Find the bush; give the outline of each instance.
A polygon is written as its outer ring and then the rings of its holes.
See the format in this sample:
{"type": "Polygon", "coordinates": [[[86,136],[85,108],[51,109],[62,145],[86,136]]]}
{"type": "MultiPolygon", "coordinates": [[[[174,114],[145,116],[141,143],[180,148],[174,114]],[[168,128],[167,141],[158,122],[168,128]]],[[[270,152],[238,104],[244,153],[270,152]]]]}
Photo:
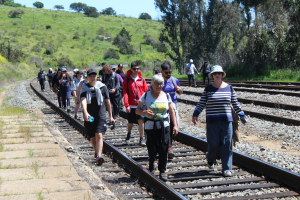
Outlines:
{"type": "Polygon", "coordinates": [[[136,51],[132,45],[128,45],[130,46],[125,46],[120,48],[120,50],[119,50],[121,54],[136,54],[136,51]]]}
{"type": "Polygon", "coordinates": [[[154,44],[153,47],[157,49],[158,52],[166,53],[168,51],[167,47],[164,43],[158,42],[154,44]]]}
{"type": "Polygon", "coordinates": [[[94,17],[95,18],[99,16],[99,14],[96,8],[95,7],[87,6],[83,8],[84,14],[89,17],[94,17]]]}
{"type": "Polygon", "coordinates": [[[73,39],[77,39],[75,40],[80,39],[79,34],[80,33],[76,32],[73,37],[73,39]]]}
{"type": "Polygon", "coordinates": [[[100,35],[104,35],[104,28],[102,26],[99,30],[98,28],[97,34],[100,35]]]}
{"type": "Polygon", "coordinates": [[[40,52],[43,50],[40,48],[40,44],[36,44],[38,45],[34,45],[31,49],[31,51],[36,52],[40,52]]]}
{"type": "Polygon", "coordinates": [[[62,57],[58,59],[57,63],[59,67],[66,66],[73,68],[74,66],[72,61],[67,57],[62,56],[62,57]]]}
{"type": "Polygon", "coordinates": [[[15,3],[11,1],[7,1],[9,2],[6,2],[2,5],[13,7],[22,7],[22,5],[18,3],[15,3]]]}
{"type": "Polygon", "coordinates": [[[146,39],[145,43],[149,45],[153,45],[151,46],[155,45],[156,41],[157,42],[155,38],[151,37],[147,37],[144,39],[146,39]]]}
{"type": "Polygon", "coordinates": [[[139,15],[139,19],[147,20],[151,20],[153,18],[147,13],[142,13],[139,15]]]}
{"type": "Polygon", "coordinates": [[[111,59],[118,59],[116,60],[120,59],[120,57],[117,51],[113,49],[110,48],[104,55],[104,60],[111,59]]]}
{"type": "Polygon", "coordinates": [[[55,5],[54,8],[55,9],[59,10],[64,9],[64,6],[62,5],[55,5]]]}
{"type": "Polygon", "coordinates": [[[51,25],[46,25],[46,29],[52,29],[51,25]]]}
{"type": "Polygon", "coordinates": [[[13,24],[14,25],[18,25],[18,22],[14,21],[13,24]]]}
{"type": "Polygon", "coordinates": [[[37,68],[40,68],[42,66],[43,62],[43,61],[40,57],[36,56],[37,57],[33,56],[31,57],[27,60],[31,63],[29,64],[35,64],[37,68]]]}
{"type": "Polygon", "coordinates": [[[111,15],[115,16],[116,14],[116,12],[112,7],[108,7],[108,8],[101,10],[103,11],[99,13],[102,14],[107,15],[111,15]]]}
{"type": "Polygon", "coordinates": [[[17,10],[11,10],[8,15],[9,17],[14,18],[21,18],[21,17],[24,13],[24,11],[20,9],[15,9],[17,10]]]}
{"type": "Polygon", "coordinates": [[[37,1],[33,3],[33,7],[34,6],[37,8],[43,8],[44,6],[45,5],[41,2],[37,1]]]}

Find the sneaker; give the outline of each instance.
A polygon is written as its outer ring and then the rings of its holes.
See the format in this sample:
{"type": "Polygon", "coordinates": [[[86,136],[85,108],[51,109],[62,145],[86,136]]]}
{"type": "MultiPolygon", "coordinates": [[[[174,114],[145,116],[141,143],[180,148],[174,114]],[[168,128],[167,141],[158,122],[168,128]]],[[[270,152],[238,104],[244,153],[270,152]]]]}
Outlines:
{"type": "Polygon", "coordinates": [[[214,169],[214,164],[213,163],[209,163],[209,161],[207,165],[209,169],[214,169]]]}
{"type": "Polygon", "coordinates": [[[146,143],[144,138],[140,138],[140,140],[139,145],[142,146],[146,146],[146,143]]]}
{"type": "Polygon", "coordinates": [[[150,170],[150,173],[154,175],[155,171],[156,170],[150,170]]]}
{"type": "Polygon", "coordinates": [[[74,119],[78,119],[78,115],[76,115],[75,114],[74,119]]]}
{"type": "Polygon", "coordinates": [[[194,86],[197,87],[197,85],[194,86]]]}
{"type": "Polygon", "coordinates": [[[67,108],[65,108],[64,109],[67,113],[67,108]]]}
{"type": "Polygon", "coordinates": [[[223,173],[224,177],[231,177],[232,176],[232,172],[228,171],[223,173]]]}
{"type": "Polygon", "coordinates": [[[101,166],[104,162],[104,158],[102,157],[97,157],[96,160],[96,165],[101,166]]]}
{"type": "Polygon", "coordinates": [[[131,132],[128,132],[127,134],[126,141],[130,140],[131,136],[131,132]]]}
{"type": "Polygon", "coordinates": [[[67,107],[67,112],[70,112],[71,111],[70,107],[67,107]]]}
{"type": "Polygon", "coordinates": [[[97,156],[97,153],[94,153],[94,157],[96,160],[97,156]]]}
{"type": "Polygon", "coordinates": [[[161,180],[166,181],[168,180],[166,179],[168,179],[166,174],[164,172],[160,172],[159,177],[161,180]]]}
{"type": "Polygon", "coordinates": [[[172,149],[172,148],[171,146],[168,150],[168,159],[171,160],[175,157],[175,155],[172,149]]]}

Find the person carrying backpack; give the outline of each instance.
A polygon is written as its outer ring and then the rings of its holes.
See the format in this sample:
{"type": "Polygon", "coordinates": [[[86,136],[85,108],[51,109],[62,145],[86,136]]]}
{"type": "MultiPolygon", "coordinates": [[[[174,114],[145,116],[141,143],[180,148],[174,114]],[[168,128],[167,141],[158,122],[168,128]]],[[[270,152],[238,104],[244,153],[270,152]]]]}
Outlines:
{"type": "Polygon", "coordinates": [[[111,66],[107,64],[106,63],[103,67],[104,74],[103,74],[102,78],[102,82],[106,85],[109,92],[109,96],[112,108],[113,114],[113,118],[116,119],[116,117],[119,113],[119,97],[120,93],[119,92],[120,84],[119,79],[116,73],[112,71],[111,66]]]}
{"type": "MultiPolygon", "coordinates": [[[[164,78],[164,84],[161,90],[167,94],[169,94],[172,100],[173,109],[175,113],[177,125],[178,128],[180,124],[179,117],[177,103],[177,94],[179,94],[179,95],[183,93],[183,89],[180,87],[180,83],[178,79],[172,76],[171,77],[172,71],[171,64],[168,62],[164,62],[161,66],[162,77],[164,78]]],[[[170,123],[170,143],[171,145],[168,150],[168,159],[172,160],[175,156],[175,155],[172,149],[173,129],[174,125],[172,121],[170,123]]],[[[149,89],[149,91],[152,91],[153,89],[152,84],[149,89]]]]}
{"type": "Polygon", "coordinates": [[[148,91],[148,87],[146,81],[142,76],[138,63],[135,61],[131,63],[131,69],[127,71],[127,75],[125,78],[123,82],[123,87],[124,105],[126,108],[127,115],[128,117],[128,131],[126,139],[127,142],[129,140],[131,136],[131,132],[133,125],[133,123],[138,123],[135,121],[138,121],[139,126],[140,140],[139,144],[142,146],[146,146],[145,140],[144,137],[144,122],[143,117],[139,116],[141,115],[136,115],[136,109],[139,102],[140,97],[146,92],[148,91]]]}
{"type": "Polygon", "coordinates": [[[46,73],[45,75],[44,70],[45,69],[41,68],[39,73],[38,74],[38,80],[40,84],[42,92],[43,91],[44,92],[45,91],[45,87],[46,73]]]}
{"type": "Polygon", "coordinates": [[[211,71],[207,61],[206,60],[199,71],[200,73],[202,70],[203,76],[203,83],[205,86],[205,80],[207,77],[208,83],[209,85],[210,83],[209,73],[211,72],[211,71]]]}

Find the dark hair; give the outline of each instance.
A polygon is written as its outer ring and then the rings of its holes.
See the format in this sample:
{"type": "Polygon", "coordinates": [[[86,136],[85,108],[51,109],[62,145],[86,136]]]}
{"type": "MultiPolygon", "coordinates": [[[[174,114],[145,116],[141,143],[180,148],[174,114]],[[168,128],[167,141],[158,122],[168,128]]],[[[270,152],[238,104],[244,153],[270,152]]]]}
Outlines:
{"type": "Polygon", "coordinates": [[[154,73],[156,74],[161,73],[161,70],[155,70],[154,73]]]}
{"type": "Polygon", "coordinates": [[[166,61],[167,62],[165,62],[161,65],[161,69],[164,70],[171,69],[172,68],[170,63],[166,61]]]}
{"type": "Polygon", "coordinates": [[[131,68],[136,67],[134,66],[139,66],[138,62],[134,61],[131,63],[131,68]]]}
{"type": "Polygon", "coordinates": [[[100,65],[103,66],[107,64],[104,62],[100,65]]]}

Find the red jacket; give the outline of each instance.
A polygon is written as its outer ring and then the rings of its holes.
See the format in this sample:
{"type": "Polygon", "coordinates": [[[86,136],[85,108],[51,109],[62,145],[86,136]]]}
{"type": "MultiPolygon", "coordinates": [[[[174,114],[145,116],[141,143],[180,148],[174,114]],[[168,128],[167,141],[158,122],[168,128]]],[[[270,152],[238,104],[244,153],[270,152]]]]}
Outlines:
{"type": "Polygon", "coordinates": [[[138,76],[138,80],[135,82],[130,75],[132,74],[132,71],[130,70],[127,71],[127,76],[124,78],[123,85],[124,106],[127,107],[130,105],[135,106],[137,106],[139,102],[140,97],[146,92],[148,91],[148,87],[146,81],[142,76],[141,72],[139,70],[138,76]],[[127,83],[128,81],[128,85],[127,83]]]}

